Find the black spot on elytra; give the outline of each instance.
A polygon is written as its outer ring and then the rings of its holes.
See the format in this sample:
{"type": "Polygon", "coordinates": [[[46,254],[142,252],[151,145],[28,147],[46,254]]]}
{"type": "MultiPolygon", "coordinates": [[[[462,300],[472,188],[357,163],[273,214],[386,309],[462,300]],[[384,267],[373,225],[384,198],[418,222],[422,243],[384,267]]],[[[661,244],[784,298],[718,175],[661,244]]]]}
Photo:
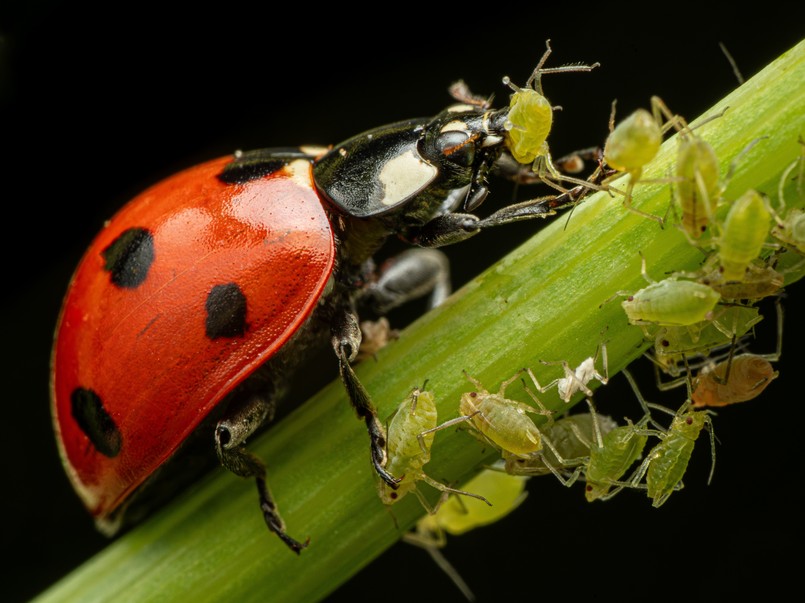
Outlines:
{"type": "Polygon", "coordinates": [[[253,180],[261,178],[276,172],[287,164],[287,158],[267,149],[261,149],[240,154],[235,160],[228,164],[218,176],[219,180],[226,184],[243,184],[253,180]]]}
{"type": "Polygon", "coordinates": [[[112,283],[120,288],[135,288],[143,283],[154,260],[154,247],[153,236],[147,229],[138,227],[125,230],[108,246],[100,253],[105,260],[104,269],[109,272],[112,283]]]}
{"type": "Polygon", "coordinates": [[[207,314],[205,326],[207,338],[214,339],[222,337],[235,337],[242,336],[246,329],[246,297],[235,283],[228,283],[214,286],[208,295],[205,306],[207,314]]]}
{"type": "Polygon", "coordinates": [[[118,428],[104,407],[102,401],[95,391],[90,389],[79,387],[71,393],[71,407],[72,415],[81,429],[100,453],[111,458],[115,457],[119,454],[121,447],[121,435],[118,428]]]}

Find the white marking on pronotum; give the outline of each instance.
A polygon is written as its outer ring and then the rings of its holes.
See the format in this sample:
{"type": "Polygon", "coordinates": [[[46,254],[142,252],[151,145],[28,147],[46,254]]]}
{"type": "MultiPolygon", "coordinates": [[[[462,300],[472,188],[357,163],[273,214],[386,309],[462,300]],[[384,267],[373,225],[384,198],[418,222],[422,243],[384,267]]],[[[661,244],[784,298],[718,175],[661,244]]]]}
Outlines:
{"type": "Polygon", "coordinates": [[[437,176],[437,169],[423,160],[418,154],[411,150],[388,161],[379,172],[378,179],[383,188],[384,195],[381,201],[385,206],[393,206],[411,197],[425,188],[437,176]]]}

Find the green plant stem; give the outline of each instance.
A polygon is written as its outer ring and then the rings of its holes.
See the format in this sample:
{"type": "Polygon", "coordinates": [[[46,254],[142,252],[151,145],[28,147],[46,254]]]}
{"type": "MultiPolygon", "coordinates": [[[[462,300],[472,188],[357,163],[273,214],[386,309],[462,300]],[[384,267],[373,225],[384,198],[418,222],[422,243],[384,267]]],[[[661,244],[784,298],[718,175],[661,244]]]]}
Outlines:
{"type": "MultiPolygon", "coordinates": [[[[252,450],[267,462],[270,483],[291,535],[298,539],[311,538],[310,546],[298,558],[266,530],[258,510],[254,484],[217,470],[42,595],[37,601],[194,601],[316,601],[323,598],[398,540],[423,512],[413,495],[392,508],[398,527],[377,496],[365,428],[351,410],[340,382],[334,382],[253,443],[252,450]]],[[[648,273],[658,279],[669,272],[695,269],[702,257],[674,225],[664,227],[624,210],[620,198],[598,193],[575,209],[569,223],[561,217],[407,329],[396,342],[381,351],[376,362],[363,362],[356,370],[385,418],[413,387],[428,379],[428,388],[436,394],[442,420],[457,416],[458,399],[469,387],[461,372],[466,370],[492,390],[522,366],[533,366],[542,380],[560,376],[560,368],[541,366],[538,360],[568,360],[573,366],[594,353],[605,329],[611,375],[623,368],[649,347],[639,328],[628,325],[618,299],[605,303],[622,290],[635,291],[647,284],[640,273],[640,251],[647,257],[648,273]]],[[[765,137],[741,158],[724,196],[735,198],[750,186],[775,198],[781,171],[801,153],[796,138],[805,134],[805,43],[801,43],[710,110],[707,115],[726,113],[695,131],[714,146],[725,174],[728,165],[752,140],[765,137]]],[[[494,455],[466,434],[450,429],[437,434],[427,472],[435,478],[461,483],[494,455]]],[[[664,215],[669,205],[669,184],[660,182],[637,185],[634,206],[656,215],[664,215]]],[[[660,179],[666,175],[677,145],[670,139],[644,177],[660,179]]],[[[544,396],[545,405],[557,409],[564,404],[552,392],[544,396]]],[[[520,386],[512,385],[511,397],[528,400],[520,386]]],[[[788,206],[802,206],[805,201],[791,192],[788,206]]]]}

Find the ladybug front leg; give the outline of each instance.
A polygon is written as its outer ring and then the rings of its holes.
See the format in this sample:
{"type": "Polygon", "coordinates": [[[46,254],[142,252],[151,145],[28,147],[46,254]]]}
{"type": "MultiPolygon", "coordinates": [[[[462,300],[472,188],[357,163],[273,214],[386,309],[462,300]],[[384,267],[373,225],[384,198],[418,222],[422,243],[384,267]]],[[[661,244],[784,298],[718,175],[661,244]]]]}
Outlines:
{"type": "Polygon", "coordinates": [[[236,403],[227,409],[227,415],[218,422],[215,431],[215,447],[221,464],[231,472],[241,477],[255,477],[260,503],[266,524],[289,548],[298,554],[309,544],[309,538],[302,544],[287,534],[285,524],[279,513],[267,483],[265,465],[259,458],[247,450],[244,445],[246,439],[264,423],[272,418],[274,413],[274,406],[263,397],[255,395],[245,399],[241,404],[236,403]]]}
{"type": "Polygon", "coordinates": [[[350,400],[359,417],[365,421],[371,441],[371,454],[372,462],[376,472],[391,488],[396,489],[400,480],[389,473],[385,469],[388,459],[386,451],[386,431],[378,416],[375,408],[368,393],[357,377],[351,366],[350,362],[356,358],[360,347],[362,337],[357,317],[353,312],[344,310],[333,322],[332,333],[332,345],[338,359],[340,375],[350,400]]]}
{"type": "Polygon", "coordinates": [[[557,210],[575,205],[591,188],[583,185],[579,185],[562,194],[541,197],[506,206],[487,217],[482,219],[470,213],[448,213],[440,215],[416,230],[410,230],[406,235],[407,240],[421,247],[440,247],[460,242],[477,234],[484,229],[536,218],[545,218],[555,215],[557,210]]]}

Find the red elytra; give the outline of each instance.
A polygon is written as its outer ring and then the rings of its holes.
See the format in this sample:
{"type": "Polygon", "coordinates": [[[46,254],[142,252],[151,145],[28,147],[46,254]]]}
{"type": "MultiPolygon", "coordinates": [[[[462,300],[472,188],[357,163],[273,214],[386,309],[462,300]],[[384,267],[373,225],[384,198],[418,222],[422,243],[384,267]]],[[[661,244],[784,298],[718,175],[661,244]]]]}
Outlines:
{"type": "Polygon", "coordinates": [[[137,196],[110,220],[79,263],[66,296],[54,340],[51,381],[54,422],[63,463],[76,491],[100,524],[179,447],[226,395],[286,343],[314,309],[333,270],[335,250],[331,225],[314,187],[309,161],[292,162],[273,173],[241,184],[225,184],[217,178],[232,156],[213,160],[171,176],[137,196]]]}

